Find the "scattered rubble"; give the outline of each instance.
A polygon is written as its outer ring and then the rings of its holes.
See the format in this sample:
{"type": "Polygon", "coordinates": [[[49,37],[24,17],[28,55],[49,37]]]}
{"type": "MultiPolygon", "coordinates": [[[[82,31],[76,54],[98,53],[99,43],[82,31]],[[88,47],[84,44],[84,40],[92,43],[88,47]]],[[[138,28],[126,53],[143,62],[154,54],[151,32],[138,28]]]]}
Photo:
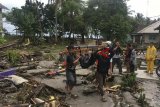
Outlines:
{"type": "MultiPolygon", "coordinates": [[[[65,68],[61,67],[60,64],[57,64],[57,61],[51,61],[43,60],[43,54],[49,54],[52,52],[49,50],[44,50],[44,52],[39,51],[31,52],[31,53],[23,51],[24,52],[20,52],[20,61],[15,64],[14,66],[7,60],[5,52],[3,53],[3,57],[0,56],[1,61],[0,64],[0,107],[57,107],[80,107],[84,106],[89,107],[101,106],[116,107],[140,107],[138,101],[140,94],[137,92],[138,90],[137,86],[140,85],[136,83],[134,88],[126,85],[126,87],[122,86],[123,80],[123,76],[117,75],[113,75],[109,78],[106,79],[107,83],[104,89],[106,92],[107,102],[103,103],[96,99],[100,98],[99,97],[97,89],[97,85],[95,79],[95,69],[96,71],[95,65],[88,69],[82,69],[78,66],[76,69],[77,79],[77,84],[75,88],[76,92],[80,97],[76,99],[72,99],[67,102],[67,97],[66,92],[64,87],[65,83],[65,68]],[[93,102],[93,100],[96,101],[97,102],[93,102]]],[[[143,62],[142,65],[146,65],[143,62]]],[[[123,74],[126,75],[128,74],[123,74]]]]}

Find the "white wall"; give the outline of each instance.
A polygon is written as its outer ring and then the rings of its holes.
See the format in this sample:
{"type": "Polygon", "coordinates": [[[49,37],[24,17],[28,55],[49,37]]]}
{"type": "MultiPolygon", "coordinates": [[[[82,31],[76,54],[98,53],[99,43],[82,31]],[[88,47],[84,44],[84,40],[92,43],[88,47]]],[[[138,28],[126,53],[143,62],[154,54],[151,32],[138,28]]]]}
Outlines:
{"type": "Polygon", "coordinates": [[[154,36],[156,38],[153,40],[148,39],[150,38],[150,36],[149,34],[145,34],[144,36],[143,34],[144,39],[144,43],[150,43],[151,42],[156,43],[160,42],[160,34],[150,35],[152,36],[154,36]]]}

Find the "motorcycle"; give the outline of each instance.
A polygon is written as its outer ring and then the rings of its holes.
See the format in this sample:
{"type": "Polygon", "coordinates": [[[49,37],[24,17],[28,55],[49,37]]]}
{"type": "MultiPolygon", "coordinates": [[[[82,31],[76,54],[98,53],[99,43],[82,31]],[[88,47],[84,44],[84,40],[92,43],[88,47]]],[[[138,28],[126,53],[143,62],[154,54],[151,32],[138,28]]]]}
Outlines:
{"type": "Polygon", "coordinates": [[[160,78],[160,58],[158,61],[158,65],[156,69],[156,73],[160,78]]]}

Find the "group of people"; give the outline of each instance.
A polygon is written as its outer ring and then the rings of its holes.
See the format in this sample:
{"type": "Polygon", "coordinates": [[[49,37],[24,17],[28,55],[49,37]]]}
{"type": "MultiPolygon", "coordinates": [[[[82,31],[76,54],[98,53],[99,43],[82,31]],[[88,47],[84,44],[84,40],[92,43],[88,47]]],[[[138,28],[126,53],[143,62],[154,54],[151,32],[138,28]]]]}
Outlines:
{"type": "MultiPolygon", "coordinates": [[[[99,91],[101,96],[102,96],[101,100],[105,103],[106,99],[104,96],[105,92],[104,94],[103,86],[105,85],[106,77],[110,76],[114,70],[113,69],[116,64],[119,70],[119,74],[122,74],[122,62],[121,58],[123,54],[123,50],[120,45],[119,41],[116,41],[112,43],[110,41],[106,41],[108,42],[105,42],[103,48],[92,53],[88,59],[86,60],[83,55],[76,55],[74,51],[74,47],[75,46],[71,45],[67,47],[68,53],[66,59],[66,79],[67,79],[66,83],[66,87],[65,87],[69,95],[77,97],[75,96],[77,95],[73,95],[71,92],[76,83],[76,71],[75,69],[77,64],[80,62],[80,66],[83,68],[87,68],[96,63],[97,68],[96,73],[96,80],[98,84],[97,90],[98,89],[99,91]]],[[[125,51],[125,59],[124,59],[127,71],[126,72],[134,73],[136,66],[136,53],[134,45],[130,44],[127,44],[125,51]]],[[[147,50],[146,58],[148,66],[147,67],[147,71],[152,73],[154,64],[155,57],[152,57],[152,56],[156,49],[152,46],[150,45],[147,50]]]]}

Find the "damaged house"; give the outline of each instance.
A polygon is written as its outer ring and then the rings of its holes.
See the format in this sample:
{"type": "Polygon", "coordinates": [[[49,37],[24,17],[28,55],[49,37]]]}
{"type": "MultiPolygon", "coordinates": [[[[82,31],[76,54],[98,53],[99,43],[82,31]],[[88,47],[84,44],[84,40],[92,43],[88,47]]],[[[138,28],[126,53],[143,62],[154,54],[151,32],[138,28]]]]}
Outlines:
{"type": "Polygon", "coordinates": [[[158,29],[160,25],[160,20],[156,22],[151,24],[148,26],[144,28],[136,33],[132,34],[133,43],[137,43],[143,45],[141,46],[145,46],[149,43],[152,42],[156,44],[156,46],[159,46],[160,42],[160,34],[158,29]]]}

